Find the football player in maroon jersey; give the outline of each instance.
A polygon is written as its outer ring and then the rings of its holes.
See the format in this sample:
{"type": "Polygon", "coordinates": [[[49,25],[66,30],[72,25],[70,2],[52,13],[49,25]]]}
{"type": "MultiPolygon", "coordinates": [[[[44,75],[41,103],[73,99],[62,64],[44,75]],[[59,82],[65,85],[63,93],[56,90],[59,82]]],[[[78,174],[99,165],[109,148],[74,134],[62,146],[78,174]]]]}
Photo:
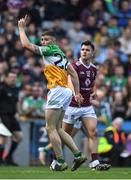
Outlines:
{"type": "Polygon", "coordinates": [[[95,48],[91,41],[86,41],[81,44],[80,57],[78,61],[76,61],[72,64],[78,75],[80,84],[80,92],[83,96],[84,100],[80,107],[73,97],[71,102],[68,108],[67,108],[63,122],[63,127],[66,132],[70,134],[72,133],[73,127],[76,121],[80,120],[82,123],[88,135],[88,144],[91,155],[92,160],[89,165],[90,169],[103,170],[107,170],[111,167],[110,166],[109,164],[100,164],[98,156],[98,147],[97,126],[97,117],[95,113],[93,105],[92,106],[94,96],[95,96],[94,88],[95,78],[97,74],[97,68],[92,62],[92,60],[94,56],[95,48]]]}

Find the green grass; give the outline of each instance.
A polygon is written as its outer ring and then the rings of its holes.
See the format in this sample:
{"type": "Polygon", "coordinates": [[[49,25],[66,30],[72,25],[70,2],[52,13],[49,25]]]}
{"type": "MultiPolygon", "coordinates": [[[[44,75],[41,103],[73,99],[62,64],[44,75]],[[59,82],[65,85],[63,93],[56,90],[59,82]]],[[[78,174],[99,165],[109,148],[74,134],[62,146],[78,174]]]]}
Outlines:
{"type": "Polygon", "coordinates": [[[49,168],[43,167],[0,167],[0,179],[131,179],[131,168],[112,168],[108,171],[93,171],[87,168],[80,168],[79,170],[72,172],[71,172],[69,168],[68,170],[61,172],[52,172],[49,168]]]}

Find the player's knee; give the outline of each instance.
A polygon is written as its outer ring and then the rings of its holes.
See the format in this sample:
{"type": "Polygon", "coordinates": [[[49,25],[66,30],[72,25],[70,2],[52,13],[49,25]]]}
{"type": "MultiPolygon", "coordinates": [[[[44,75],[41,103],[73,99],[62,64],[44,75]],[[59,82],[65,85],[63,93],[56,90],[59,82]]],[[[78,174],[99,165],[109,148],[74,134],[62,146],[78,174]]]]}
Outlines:
{"type": "Polygon", "coordinates": [[[89,133],[90,138],[94,139],[95,138],[97,137],[98,133],[98,132],[97,128],[95,128],[91,129],[91,131],[89,133]]]}
{"type": "Polygon", "coordinates": [[[7,138],[4,136],[0,135],[0,144],[3,145],[6,143],[7,138]]]}
{"type": "Polygon", "coordinates": [[[48,133],[50,133],[54,131],[55,129],[55,127],[47,125],[46,124],[46,129],[48,133]]]}
{"type": "Polygon", "coordinates": [[[21,132],[17,133],[16,132],[14,139],[15,137],[15,139],[19,144],[20,140],[21,142],[23,138],[23,133],[21,132]]]}
{"type": "Polygon", "coordinates": [[[98,135],[98,129],[96,127],[95,131],[94,135],[95,133],[95,137],[99,136],[98,135]]]}

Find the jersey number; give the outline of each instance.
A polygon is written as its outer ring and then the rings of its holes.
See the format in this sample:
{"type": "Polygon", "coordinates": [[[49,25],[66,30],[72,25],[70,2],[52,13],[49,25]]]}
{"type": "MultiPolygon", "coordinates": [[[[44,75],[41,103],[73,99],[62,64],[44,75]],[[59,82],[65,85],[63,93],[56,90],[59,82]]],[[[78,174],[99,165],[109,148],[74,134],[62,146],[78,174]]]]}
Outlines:
{"type": "Polygon", "coordinates": [[[39,139],[39,142],[43,142],[46,143],[50,140],[48,140],[47,132],[45,128],[46,127],[41,127],[40,130],[41,133],[42,131],[42,134],[39,139]]]}
{"type": "Polygon", "coordinates": [[[55,64],[55,65],[63,69],[67,69],[67,64],[68,62],[65,56],[60,55],[62,54],[56,53],[55,52],[54,56],[59,58],[60,59],[53,63],[55,64]],[[60,65],[60,63],[61,63],[61,64],[60,65]]]}

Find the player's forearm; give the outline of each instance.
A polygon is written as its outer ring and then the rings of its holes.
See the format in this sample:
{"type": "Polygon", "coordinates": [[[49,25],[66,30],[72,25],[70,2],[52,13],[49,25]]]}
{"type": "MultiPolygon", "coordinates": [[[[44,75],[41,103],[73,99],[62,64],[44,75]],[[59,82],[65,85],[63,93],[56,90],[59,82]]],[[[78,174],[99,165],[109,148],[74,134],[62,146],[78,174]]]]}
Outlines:
{"type": "Polygon", "coordinates": [[[20,38],[21,42],[23,47],[29,49],[30,45],[30,43],[25,32],[24,28],[19,28],[20,38]]]}
{"type": "Polygon", "coordinates": [[[76,95],[80,93],[79,83],[79,79],[78,78],[77,73],[73,73],[71,76],[71,80],[74,88],[75,94],[76,95]]]}
{"type": "Polygon", "coordinates": [[[76,95],[80,94],[79,81],[77,73],[74,69],[70,63],[67,67],[67,71],[71,78],[72,83],[74,88],[75,95],[76,95]]]}

